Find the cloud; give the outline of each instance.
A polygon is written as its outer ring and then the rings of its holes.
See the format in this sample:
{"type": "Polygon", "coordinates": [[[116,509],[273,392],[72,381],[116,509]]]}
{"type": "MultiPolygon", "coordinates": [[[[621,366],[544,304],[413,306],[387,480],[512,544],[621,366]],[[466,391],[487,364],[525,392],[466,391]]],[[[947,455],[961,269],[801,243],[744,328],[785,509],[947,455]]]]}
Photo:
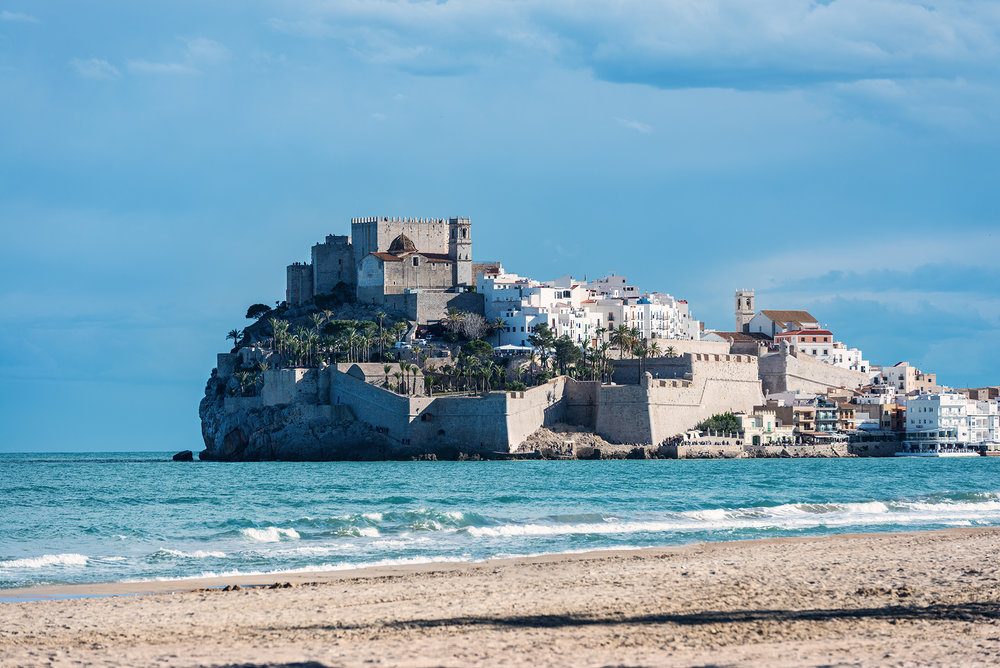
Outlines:
{"type": "Polygon", "coordinates": [[[638,83],[666,89],[716,87],[754,90],[883,79],[996,76],[1000,70],[1000,8],[994,3],[962,3],[940,0],[917,3],[906,0],[838,0],[827,3],[811,3],[800,0],[703,0],[694,4],[688,0],[622,0],[612,3],[596,0],[458,0],[443,2],[312,0],[299,16],[271,19],[272,29],[306,37],[339,40],[364,59],[410,71],[474,67],[513,56],[546,57],[570,66],[588,69],[599,79],[620,83],[638,83]]]}
{"type": "Polygon", "coordinates": [[[127,66],[130,72],[142,74],[198,74],[198,70],[186,64],[173,62],[153,62],[145,60],[129,60],[127,66]]]}
{"type": "Polygon", "coordinates": [[[69,61],[69,65],[82,77],[92,79],[110,80],[119,78],[120,74],[119,70],[104,59],[95,58],[85,59],[74,58],[69,61]]]}
{"type": "Polygon", "coordinates": [[[143,59],[129,60],[127,65],[131,72],[142,74],[165,75],[186,75],[199,74],[206,68],[216,66],[228,60],[232,54],[228,48],[216,41],[205,38],[181,38],[186,45],[180,61],[164,62],[151,61],[143,59]]]}
{"type": "Polygon", "coordinates": [[[38,19],[30,15],[3,10],[4,11],[0,11],[0,21],[31,23],[39,23],[38,19]]]}
{"type": "Polygon", "coordinates": [[[653,129],[647,124],[634,120],[619,118],[615,118],[616,122],[623,127],[630,129],[643,134],[649,134],[653,129]]]}

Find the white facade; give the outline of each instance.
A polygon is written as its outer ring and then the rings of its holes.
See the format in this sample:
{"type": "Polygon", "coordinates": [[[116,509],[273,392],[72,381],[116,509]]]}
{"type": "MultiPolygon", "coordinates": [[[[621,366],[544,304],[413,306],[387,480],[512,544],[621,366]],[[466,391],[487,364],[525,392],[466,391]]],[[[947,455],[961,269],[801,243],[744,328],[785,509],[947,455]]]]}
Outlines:
{"type": "Polygon", "coordinates": [[[501,317],[506,323],[499,336],[499,345],[527,346],[532,329],[540,323],[547,323],[557,336],[567,335],[577,344],[597,340],[597,329],[612,329],[622,325],[639,330],[642,339],[700,339],[702,324],[692,317],[687,302],[661,292],[640,296],[638,288],[628,285],[624,276],[609,276],[589,284],[565,276],[548,282],[540,282],[513,274],[504,274],[478,276],[477,287],[484,299],[485,316],[491,323],[501,317]]]}
{"type": "Polygon", "coordinates": [[[980,401],[970,400],[968,404],[968,414],[970,441],[977,444],[988,443],[1000,443],[1000,405],[995,401],[980,401]]]}
{"type": "Polygon", "coordinates": [[[956,393],[928,393],[909,398],[906,402],[906,440],[909,444],[924,448],[932,448],[937,445],[969,444],[973,442],[970,431],[969,410],[970,401],[964,396],[956,393]]]}

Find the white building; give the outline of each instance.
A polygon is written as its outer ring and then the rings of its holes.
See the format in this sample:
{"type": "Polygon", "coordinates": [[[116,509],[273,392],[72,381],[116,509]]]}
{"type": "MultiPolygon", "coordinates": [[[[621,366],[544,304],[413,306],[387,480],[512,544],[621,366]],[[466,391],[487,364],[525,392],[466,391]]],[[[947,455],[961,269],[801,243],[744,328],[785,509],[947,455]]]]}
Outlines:
{"type": "Polygon", "coordinates": [[[597,340],[599,329],[609,330],[622,325],[639,330],[642,339],[699,339],[703,323],[693,319],[687,302],[663,293],[641,295],[637,287],[628,285],[624,276],[609,276],[589,284],[566,276],[551,281],[541,282],[514,274],[499,273],[479,275],[476,288],[483,295],[485,314],[490,323],[501,317],[506,323],[499,337],[500,345],[527,346],[533,328],[545,322],[557,336],[567,335],[577,344],[597,340]]]}
{"type": "Polygon", "coordinates": [[[974,446],[1000,442],[1000,405],[995,401],[968,400],[964,395],[952,392],[936,393],[923,393],[906,400],[906,441],[911,447],[915,446],[921,449],[934,449],[936,445],[952,446],[970,445],[974,446]]]}

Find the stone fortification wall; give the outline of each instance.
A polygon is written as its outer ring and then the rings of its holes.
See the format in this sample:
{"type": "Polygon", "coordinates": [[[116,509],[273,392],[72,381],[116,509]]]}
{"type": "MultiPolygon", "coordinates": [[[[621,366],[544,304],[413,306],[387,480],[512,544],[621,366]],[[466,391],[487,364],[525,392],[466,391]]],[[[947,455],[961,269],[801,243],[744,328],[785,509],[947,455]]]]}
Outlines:
{"type": "Polygon", "coordinates": [[[286,267],[286,302],[291,306],[298,306],[313,299],[313,270],[311,264],[294,263],[286,267]]]}
{"type": "Polygon", "coordinates": [[[718,413],[744,411],[749,412],[764,400],[758,376],[757,358],[752,356],[705,354],[687,354],[680,358],[672,359],[670,365],[663,365],[662,370],[676,376],[671,378],[653,378],[649,372],[640,384],[601,386],[598,397],[596,429],[601,436],[613,442],[647,443],[656,444],[693,427],[702,420],[718,413]],[[690,380],[684,377],[690,373],[690,380]]]}
{"type": "Polygon", "coordinates": [[[639,383],[641,366],[656,379],[690,379],[691,368],[690,355],[682,355],[674,358],[660,357],[647,359],[645,365],[640,365],[640,360],[634,359],[613,360],[613,370],[612,381],[617,384],[630,384],[634,385],[639,383]]]}
{"type": "Polygon", "coordinates": [[[592,429],[596,426],[598,398],[600,390],[600,383],[596,381],[579,381],[568,379],[565,388],[565,397],[564,420],[568,425],[574,425],[587,429],[592,429]]]}
{"type": "Polygon", "coordinates": [[[759,357],[760,376],[765,393],[795,392],[824,393],[831,387],[845,387],[853,389],[869,383],[871,378],[866,374],[837,367],[803,356],[798,357],[781,352],[775,352],[759,357]]]}
{"type": "Polygon", "coordinates": [[[419,293],[385,295],[381,302],[387,307],[404,314],[410,319],[422,324],[439,320],[443,317],[449,308],[453,308],[483,315],[483,296],[477,293],[465,292],[461,293],[443,292],[421,292],[419,293]]]}
{"type": "Polygon", "coordinates": [[[540,386],[531,388],[523,392],[506,392],[505,423],[506,441],[503,445],[503,449],[513,452],[516,448],[541,427],[564,421],[566,408],[566,392],[567,383],[574,382],[564,376],[560,376],[540,386]]]}
{"type": "Polygon", "coordinates": [[[357,265],[371,252],[386,252],[393,240],[401,234],[405,234],[420,252],[448,254],[449,250],[449,219],[369,217],[352,219],[352,242],[354,249],[355,264],[357,265]]]}
{"type": "Polygon", "coordinates": [[[346,374],[337,371],[330,366],[322,371],[330,376],[329,389],[330,401],[332,405],[347,405],[360,420],[374,428],[376,432],[400,443],[407,443],[410,437],[409,428],[411,409],[409,399],[346,374]]]}
{"type": "Polygon", "coordinates": [[[606,385],[599,388],[596,410],[595,429],[600,436],[613,443],[655,443],[648,403],[648,385],[628,384],[630,385],[606,385]]]}
{"type": "Polygon", "coordinates": [[[261,398],[264,406],[271,406],[287,404],[319,404],[319,377],[322,371],[314,368],[308,369],[296,368],[294,369],[270,369],[263,372],[264,383],[261,392],[261,398]]]}
{"type": "Polygon", "coordinates": [[[330,293],[341,282],[354,289],[357,281],[357,271],[353,249],[349,237],[329,235],[324,243],[317,244],[312,247],[313,288],[314,294],[323,294],[330,293]]]}

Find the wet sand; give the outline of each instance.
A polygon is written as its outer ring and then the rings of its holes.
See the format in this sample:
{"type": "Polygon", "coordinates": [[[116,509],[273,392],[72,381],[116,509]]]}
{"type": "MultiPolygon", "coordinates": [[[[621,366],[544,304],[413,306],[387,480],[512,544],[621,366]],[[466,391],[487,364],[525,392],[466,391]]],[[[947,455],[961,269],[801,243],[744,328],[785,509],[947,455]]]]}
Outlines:
{"type": "Polygon", "coordinates": [[[1000,529],[952,529],[938,532],[852,535],[703,544],[681,547],[502,560],[473,564],[436,564],[322,573],[130,584],[74,586],[1,592],[5,599],[87,596],[0,604],[0,665],[245,666],[278,665],[518,666],[757,665],[779,666],[880,665],[1000,665],[1000,529]],[[238,582],[239,591],[219,590],[238,582]]]}

